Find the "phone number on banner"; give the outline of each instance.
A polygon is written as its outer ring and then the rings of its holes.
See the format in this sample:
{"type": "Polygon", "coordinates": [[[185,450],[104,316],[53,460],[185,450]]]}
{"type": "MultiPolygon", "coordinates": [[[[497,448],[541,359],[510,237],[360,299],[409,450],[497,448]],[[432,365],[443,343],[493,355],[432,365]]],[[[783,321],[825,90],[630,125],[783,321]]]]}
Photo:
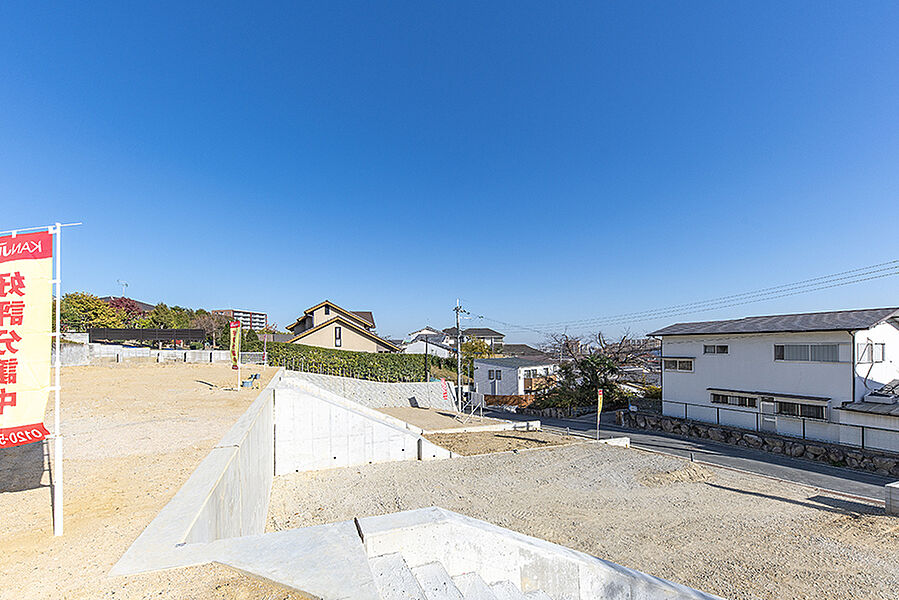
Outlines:
{"type": "Polygon", "coordinates": [[[0,430],[0,448],[9,447],[40,441],[50,434],[42,424],[37,424],[0,430]]]}

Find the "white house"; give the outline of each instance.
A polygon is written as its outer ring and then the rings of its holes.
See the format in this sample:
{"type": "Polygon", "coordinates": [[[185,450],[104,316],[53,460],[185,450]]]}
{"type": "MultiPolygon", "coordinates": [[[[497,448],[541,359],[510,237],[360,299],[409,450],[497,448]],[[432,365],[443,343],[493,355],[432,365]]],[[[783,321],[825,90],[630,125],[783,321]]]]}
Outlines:
{"type": "Polygon", "coordinates": [[[474,359],[474,381],[476,385],[476,390],[479,394],[492,395],[522,395],[532,393],[542,380],[542,378],[555,373],[557,369],[556,365],[547,361],[538,361],[515,357],[511,358],[474,359]]]}
{"type": "Polygon", "coordinates": [[[666,415],[861,447],[899,451],[899,308],[885,308],[753,317],[734,320],[675,324],[649,334],[661,338],[662,384],[662,406],[666,415]]]}
{"type": "Polygon", "coordinates": [[[421,335],[416,340],[403,345],[403,352],[407,354],[426,354],[443,358],[446,358],[454,355],[454,349],[444,344],[430,340],[425,340],[421,335]]]}

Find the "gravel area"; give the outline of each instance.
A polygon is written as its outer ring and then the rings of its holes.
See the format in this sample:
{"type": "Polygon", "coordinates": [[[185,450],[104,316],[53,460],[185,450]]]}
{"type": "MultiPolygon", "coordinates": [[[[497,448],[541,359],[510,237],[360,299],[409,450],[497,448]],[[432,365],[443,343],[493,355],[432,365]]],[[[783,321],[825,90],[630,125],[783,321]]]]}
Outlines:
{"type": "Polygon", "coordinates": [[[583,442],[584,438],[560,435],[539,431],[503,431],[497,432],[446,433],[424,435],[428,440],[459,455],[468,456],[490,453],[536,448],[543,448],[558,445],[583,442]]]}
{"type": "Polygon", "coordinates": [[[883,509],[822,494],[814,489],[730,471],[700,466],[673,457],[591,443],[585,443],[519,452],[465,457],[431,462],[396,462],[276,477],[269,517],[269,530],[306,526],[435,505],[557,543],[728,598],[739,599],[894,599],[899,588],[899,520],[883,515],[883,509]]]}
{"type": "MultiPolygon", "coordinates": [[[[224,391],[235,384],[235,375],[228,365],[160,364],[118,365],[63,368],[62,380],[65,486],[65,535],[57,539],[52,532],[51,492],[42,443],[0,451],[0,572],[5,575],[0,587],[1,599],[46,598],[74,598],[284,599],[301,597],[274,585],[216,564],[120,578],[108,578],[108,571],[187,479],[193,470],[258,395],[259,390],[224,391]]],[[[264,386],[276,370],[267,368],[262,378],[264,386]]],[[[53,423],[52,404],[46,422],[53,423]]],[[[262,368],[245,368],[245,375],[262,368]]]]}

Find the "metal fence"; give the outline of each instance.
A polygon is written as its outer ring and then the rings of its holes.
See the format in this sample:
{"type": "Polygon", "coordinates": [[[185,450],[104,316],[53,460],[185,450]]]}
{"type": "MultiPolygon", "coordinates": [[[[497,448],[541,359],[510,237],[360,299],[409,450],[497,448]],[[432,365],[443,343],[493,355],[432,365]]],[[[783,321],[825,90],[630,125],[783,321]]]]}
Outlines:
{"type": "Polygon", "coordinates": [[[668,416],[733,427],[805,440],[837,444],[865,449],[899,452],[899,431],[877,427],[837,423],[816,419],[775,414],[765,414],[753,411],[728,408],[723,406],[711,406],[667,400],[662,400],[662,414],[668,416]]]}

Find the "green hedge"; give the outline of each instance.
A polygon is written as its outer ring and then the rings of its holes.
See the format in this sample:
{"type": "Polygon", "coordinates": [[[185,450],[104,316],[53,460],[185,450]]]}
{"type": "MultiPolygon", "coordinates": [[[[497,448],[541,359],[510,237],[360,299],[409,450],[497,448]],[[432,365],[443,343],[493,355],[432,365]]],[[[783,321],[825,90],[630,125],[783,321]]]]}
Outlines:
{"type": "MultiPolygon", "coordinates": [[[[425,355],[357,352],[323,348],[296,344],[271,342],[267,345],[269,365],[284,366],[294,370],[345,376],[369,380],[399,382],[426,381],[425,355]]],[[[442,367],[455,369],[455,359],[428,356],[429,367],[442,367]]]]}

